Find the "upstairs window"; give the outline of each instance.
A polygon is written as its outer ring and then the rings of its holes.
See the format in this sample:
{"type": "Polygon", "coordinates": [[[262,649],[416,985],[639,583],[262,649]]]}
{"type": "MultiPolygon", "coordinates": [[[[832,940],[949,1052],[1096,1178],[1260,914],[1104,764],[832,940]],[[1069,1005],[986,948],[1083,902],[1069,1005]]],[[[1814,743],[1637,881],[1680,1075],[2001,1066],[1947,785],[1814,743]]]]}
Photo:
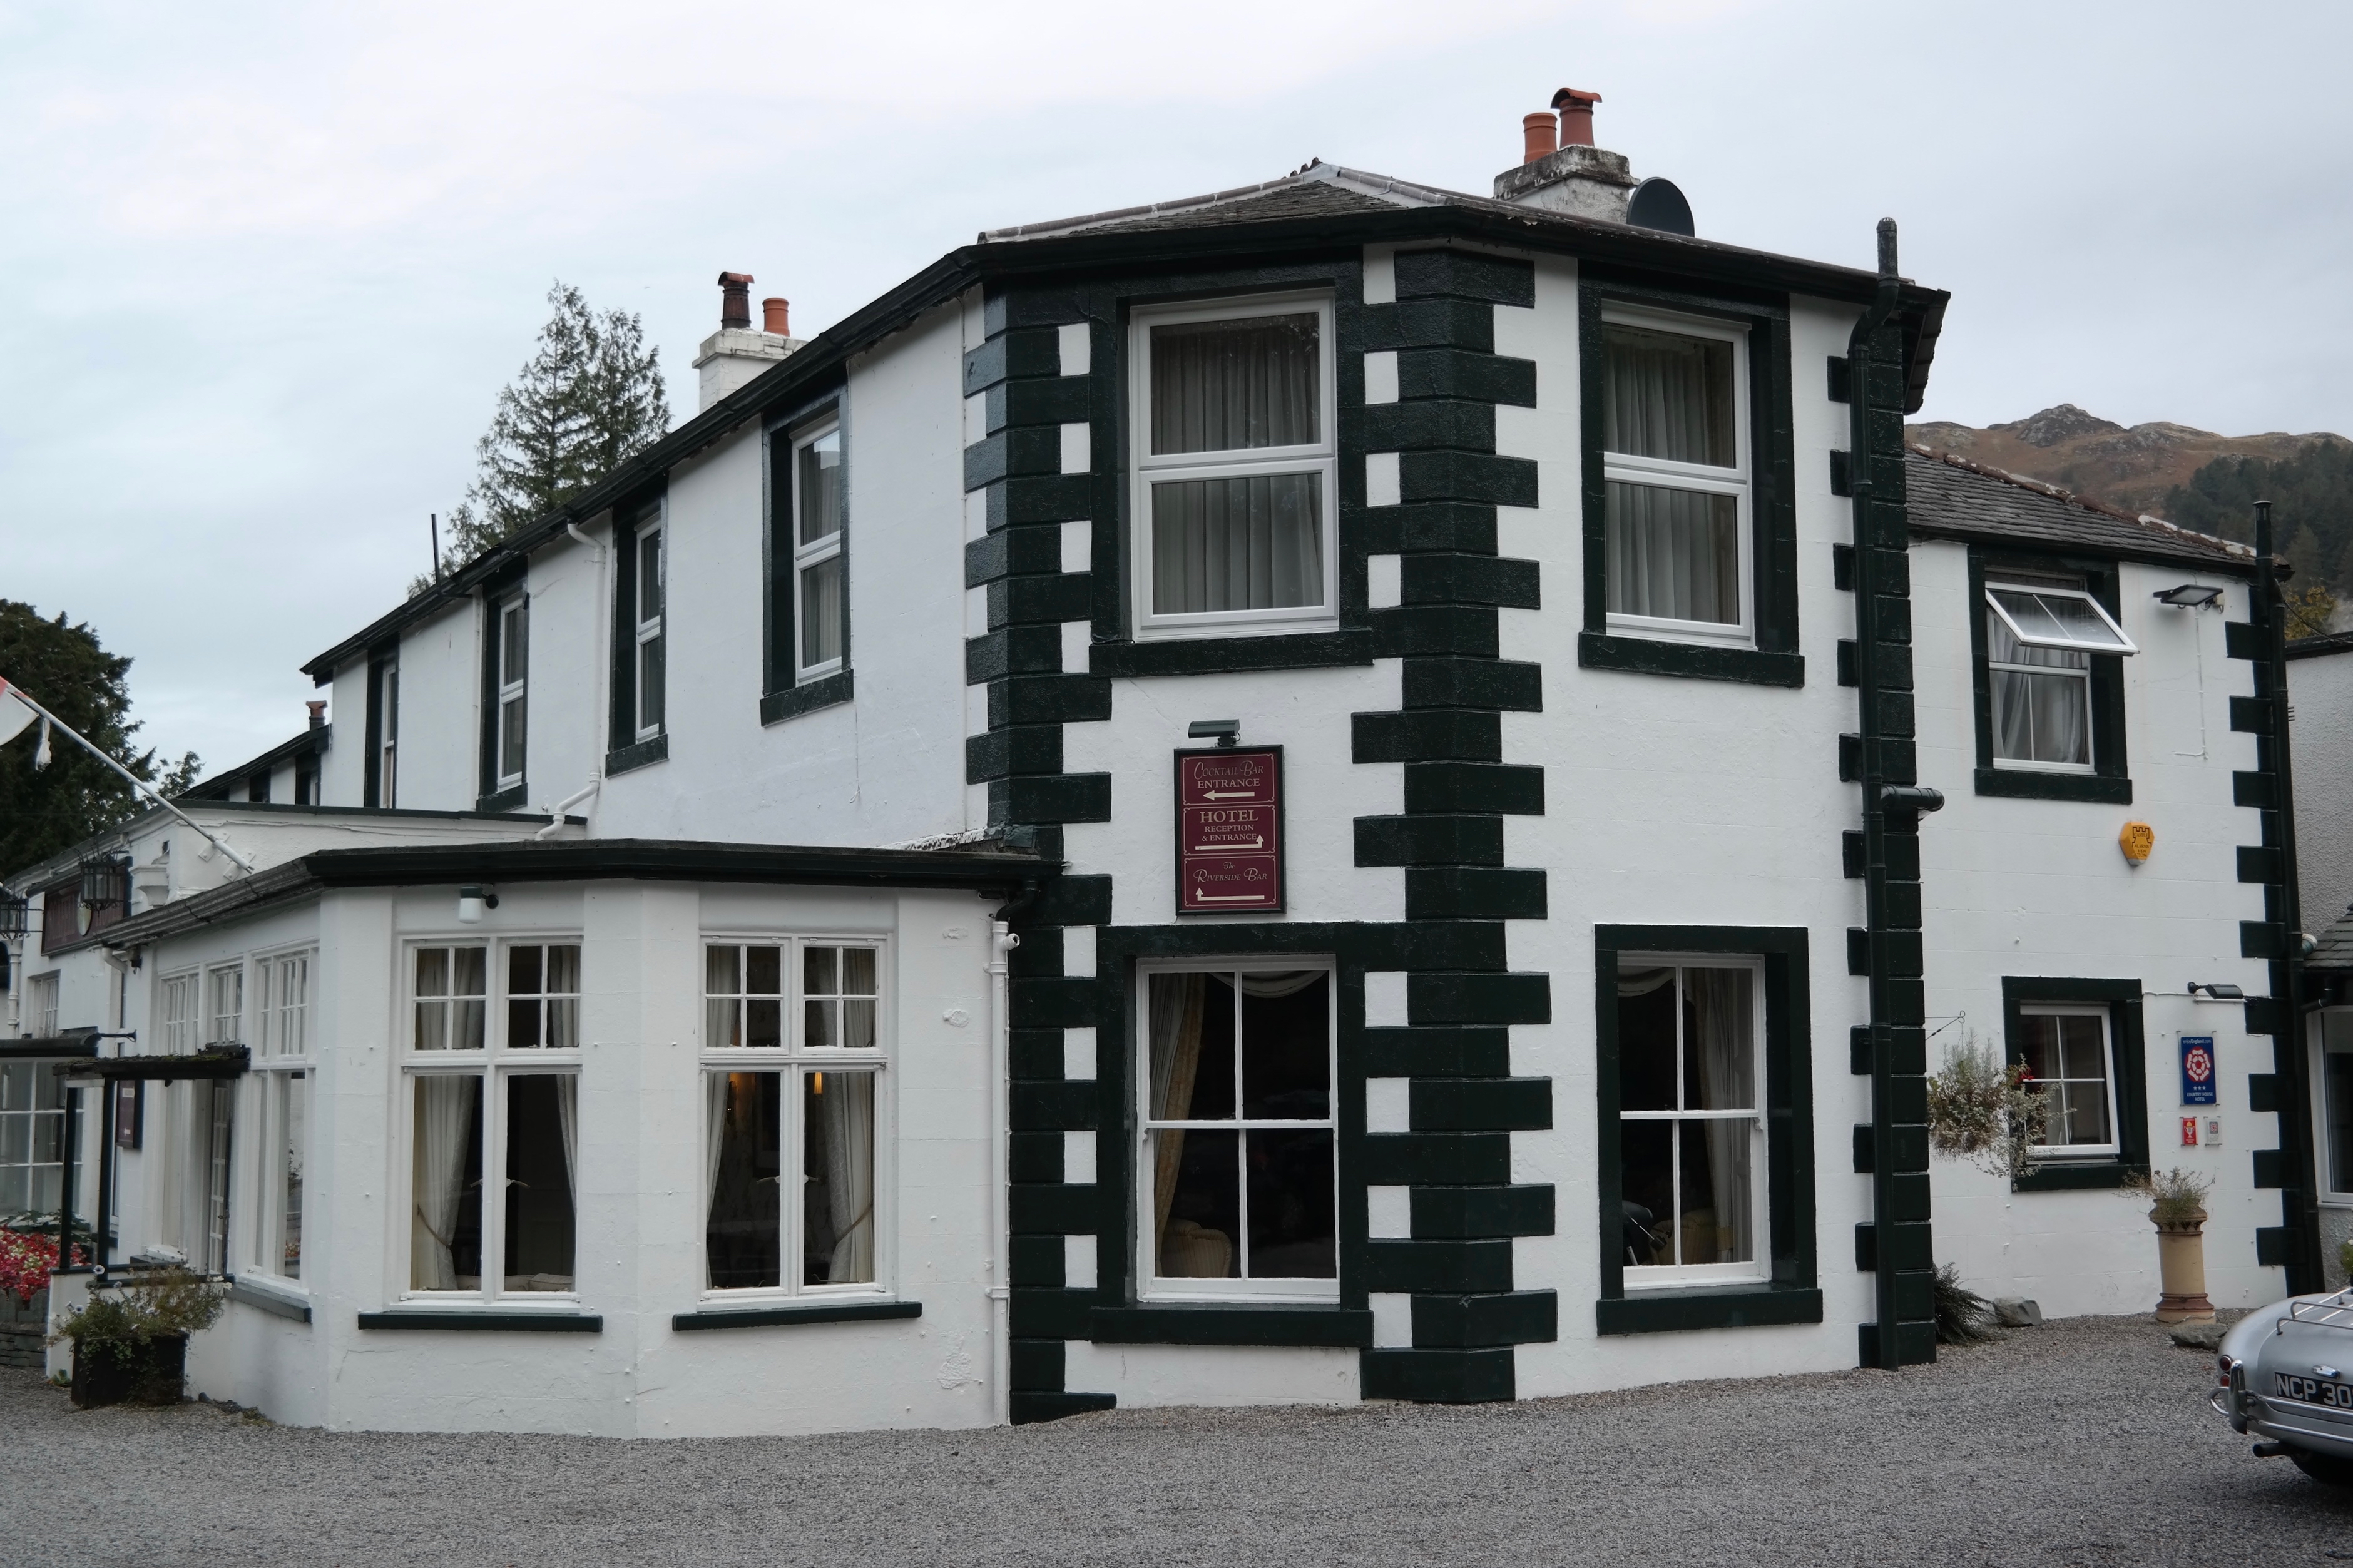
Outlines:
{"type": "Polygon", "coordinates": [[[2093,656],[2134,654],[2136,647],[2077,577],[1988,579],[1984,589],[1987,670],[1992,710],[1992,748],[1995,767],[2089,774],[2094,771],[2093,656]]]}
{"type": "Polygon", "coordinates": [[[522,786],[525,778],[526,694],[529,662],[528,634],[528,595],[520,591],[495,605],[493,667],[495,712],[493,784],[498,791],[522,786]]]}
{"type": "Polygon", "coordinates": [[[1747,332],[1736,324],[1609,310],[1602,315],[1602,430],[1608,623],[1611,632],[1748,647],[1755,639],[1752,497],[1747,433],[1747,332]]]}
{"type": "Polygon", "coordinates": [[[59,1024],[59,973],[54,973],[32,977],[26,982],[26,991],[24,1015],[28,1035],[36,1038],[49,1039],[58,1037],[59,1024]]]}
{"type": "Polygon", "coordinates": [[[663,732],[666,714],[666,644],[664,529],[658,521],[641,529],[635,537],[635,741],[651,741],[663,732]]]}
{"type": "Polygon", "coordinates": [[[1137,442],[1134,452],[1137,630],[1145,637],[1224,636],[1320,629],[1337,625],[1333,526],[1335,460],[1330,300],[1293,298],[1136,311],[1131,339],[1137,442]]]}
{"type": "Polygon", "coordinates": [[[816,679],[840,670],[846,660],[844,535],[846,517],[846,493],[841,432],[837,424],[794,441],[792,483],[796,646],[796,683],[816,679]]]}
{"type": "Polygon", "coordinates": [[[399,719],[399,670],[396,658],[385,660],[376,670],[379,721],[378,741],[374,763],[378,805],[388,808],[397,805],[397,747],[399,719]]]}

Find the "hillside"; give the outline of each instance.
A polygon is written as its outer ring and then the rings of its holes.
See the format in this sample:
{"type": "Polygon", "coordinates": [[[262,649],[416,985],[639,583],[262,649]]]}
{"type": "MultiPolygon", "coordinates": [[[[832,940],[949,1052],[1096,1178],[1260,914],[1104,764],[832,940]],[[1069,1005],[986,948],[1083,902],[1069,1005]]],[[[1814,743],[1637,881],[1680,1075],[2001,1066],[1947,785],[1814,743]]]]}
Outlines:
{"type": "Polygon", "coordinates": [[[2226,437],[2177,424],[2154,422],[2126,427],[2065,403],[2014,422],[1977,428],[1940,421],[1907,426],[1910,441],[2049,483],[2126,510],[2162,514],[2166,498],[2177,487],[2187,487],[2200,469],[2221,458],[2285,460],[2316,442],[2352,447],[2343,437],[2324,433],[2226,437]]]}

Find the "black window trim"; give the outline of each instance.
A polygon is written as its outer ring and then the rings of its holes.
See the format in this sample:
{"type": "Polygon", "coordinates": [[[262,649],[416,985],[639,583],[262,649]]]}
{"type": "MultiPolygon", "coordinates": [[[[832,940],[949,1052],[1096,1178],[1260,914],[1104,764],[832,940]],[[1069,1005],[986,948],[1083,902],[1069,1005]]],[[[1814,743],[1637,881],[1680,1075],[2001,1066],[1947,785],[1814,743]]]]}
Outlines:
{"type": "Polygon", "coordinates": [[[2014,1178],[2010,1186],[2017,1193],[2116,1189],[2150,1171],[2142,980],[2122,979],[2004,976],[2002,980],[2004,1059],[2013,1064],[2023,1060],[2021,1004],[2040,1003],[2104,1005],[2108,1008],[2110,1063],[2116,1112],[2118,1152],[2111,1156],[2047,1158],[2034,1173],[2014,1178]]]}
{"type": "Polygon", "coordinates": [[[1697,294],[1621,279],[1600,268],[1588,268],[1579,279],[1578,306],[1583,541],[1584,626],[1577,642],[1580,667],[1797,688],[1805,684],[1800,647],[1789,316],[1786,297],[1697,294]],[[1756,645],[1753,649],[1712,646],[1609,631],[1607,606],[1607,493],[1602,452],[1602,313],[1612,305],[1729,321],[1747,329],[1752,553],[1756,645]]]}
{"type": "MultiPolygon", "coordinates": [[[[397,641],[390,641],[371,649],[367,657],[364,700],[364,746],[362,804],[366,808],[383,808],[394,805],[382,799],[382,746],[385,738],[385,671],[391,669],[396,680],[399,649],[397,641]]],[[[391,716],[394,742],[397,741],[397,713],[396,700],[391,716]]]]}
{"type": "MultiPolygon", "coordinates": [[[[612,627],[608,742],[605,772],[608,777],[667,758],[668,728],[643,742],[637,739],[637,630],[638,536],[649,521],[665,521],[666,487],[658,485],[613,508],[610,547],[613,564],[612,627]]],[[[663,543],[667,571],[668,553],[675,542],[665,537],[663,543]]],[[[664,607],[666,637],[667,596],[664,607]]]]}
{"type": "Polygon", "coordinates": [[[2090,595],[2121,624],[2120,564],[2102,558],[1989,550],[1972,544],[1968,554],[1968,601],[1976,749],[1975,794],[1983,796],[2128,805],[2134,802],[2126,734],[2124,655],[2091,655],[2091,713],[2094,772],[2088,775],[1998,766],[1994,758],[1990,675],[1986,626],[1986,583],[1989,576],[1999,581],[2005,571],[2031,574],[2081,576],[2090,595]]]}
{"type": "Polygon", "coordinates": [[[1595,963],[1599,1289],[1597,1331],[1605,1335],[1822,1321],[1822,1296],[1819,1286],[1814,1192],[1809,931],[1801,927],[1596,925],[1595,963]],[[1765,962],[1767,1166],[1770,1275],[1767,1281],[1628,1291],[1624,1284],[1622,1184],[1618,1112],[1620,1076],[1616,984],[1620,955],[1630,952],[1762,956],[1765,962]]]}
{"type": "Polygon", "coordinates": [[[766,423],[763,433],[767,448],[764,472],[765,524],[762,533],[763,623],[761,723],[765,726],[854,700],[854,671],[851,616],[852,539],[847,491],[840,544],[842,642],[840,668],[806,682],[798,679],[796,648],[795,517],[792,458],[797,441],[829,421],[840,434],[845,481],[851,465],[851,433],[846,387],[837,385],[766,423]]]}

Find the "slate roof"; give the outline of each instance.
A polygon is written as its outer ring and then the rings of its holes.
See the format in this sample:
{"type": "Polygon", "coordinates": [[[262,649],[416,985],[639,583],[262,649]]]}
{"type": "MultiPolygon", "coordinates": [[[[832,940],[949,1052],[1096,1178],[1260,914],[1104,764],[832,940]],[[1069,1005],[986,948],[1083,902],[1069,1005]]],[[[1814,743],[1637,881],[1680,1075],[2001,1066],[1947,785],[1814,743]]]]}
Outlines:
{"type": "Polygon", "coordinates": [[[2306,968],[2337,971],[2353,970],[2353,909],[2345,913],[2317,937],[2316,949],[2306,961],[2306,968]]]}
{"type": "Polygon", "coordinates": [[[2081,498],[2063,489],[1917,446],[1908,452],[1905,477],[1913,533],[1984,542],[2011,543],[2252,575],[2256,559],[2249,547],[2185,529],[2147,514],[2137,515],[2081,498]]]}
{"type": "Polygon", "coordinates": [[[2290,640],[2284,646],[2284,657],[2290,660],[2337,655],[2353,650],[2353,632],[2337,632],[2290,640]]]}

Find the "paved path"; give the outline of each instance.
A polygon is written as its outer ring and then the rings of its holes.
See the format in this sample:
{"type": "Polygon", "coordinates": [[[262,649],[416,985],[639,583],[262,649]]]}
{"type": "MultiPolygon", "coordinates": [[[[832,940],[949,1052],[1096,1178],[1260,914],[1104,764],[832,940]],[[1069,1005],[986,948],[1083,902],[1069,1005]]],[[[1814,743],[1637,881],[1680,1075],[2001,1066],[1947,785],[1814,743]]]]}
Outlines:
{"type": "Polygon", "coordinates": [[[2353,1560],[2353,1497],[2311,1484],[2284,1460],[2259,1460],[2201,1403],[2211,1357],[2174,1348],[2145,1320],[2086,1320],[2018,1333],[2000,1344],[1948,1352],[1935,1368],[1712,1384],[1472,1409],[1383,1405],[1339,1411],[1119,1412],[1011,1431],[632,1443],[577,1438],[350,1435],[272,1427],[206,1406],[80,1413],[28,1373],[0,1371],[0,1562],[8,1564],[631,1564],[1103,1563],[1138,1568],[1204,1564],[2030,1564],[2289,1565],[2353,1560]]]}

